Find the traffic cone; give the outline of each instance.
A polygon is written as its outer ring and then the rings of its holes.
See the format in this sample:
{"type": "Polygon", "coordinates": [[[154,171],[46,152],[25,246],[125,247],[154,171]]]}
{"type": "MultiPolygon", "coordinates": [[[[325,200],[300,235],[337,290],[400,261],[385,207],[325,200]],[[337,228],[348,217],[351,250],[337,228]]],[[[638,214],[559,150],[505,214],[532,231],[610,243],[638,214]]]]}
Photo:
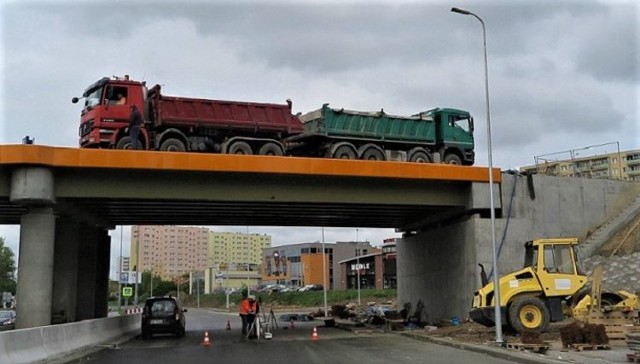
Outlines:
{"type": "Polygon", "coordinates": [[[291,329],[295,329],[294,321],[295,320],[291,319],[289,324],[289,328],[291,329]]]}
{"type": "Polygon", "coordinates": [[[204,337],[202,345],[206,347],[209,347],[211,345],[207,330],[205,332],[204,337]]]}
{"type": "Polygon", "coordinates": [[[226,326],[226,331],[230,331],[231,330],[230,321],[231,320],[228,320],[226,326]]]}
{"type": "Polygon", "coordinates": [[[312,341],[315,342],[319,340],[319,337],[317,331],[317,329],[314,325],[313,332],[311,338],[312,341]]]}

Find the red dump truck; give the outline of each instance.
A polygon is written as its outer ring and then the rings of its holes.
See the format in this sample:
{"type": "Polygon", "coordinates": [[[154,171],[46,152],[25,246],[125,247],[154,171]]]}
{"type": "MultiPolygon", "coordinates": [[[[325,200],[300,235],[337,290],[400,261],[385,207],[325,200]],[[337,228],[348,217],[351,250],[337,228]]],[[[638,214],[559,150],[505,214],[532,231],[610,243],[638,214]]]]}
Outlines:
{"type": "MultiPolygon", "coordinates": [[[[79,143],[81,148],[103,148],[130,149],[132,144],[127,131],[131,105],[136,105],[141,112],[144,120],[141,135],[143,150],[204,152],[232,154],[282,155],[377,160],[399,160],[417,162],[431,162],[441,160],[447,163],[470,165],[474,162],[473,120],[467,111],[452,109],[434,109],[408,117],[387,115],[383,111],[372,113],[333,109],[325,105],[319,110],[300,116],[292,114],[292,102],[288,99],[286,104],[276,104],[187,98],[163,95],[159,85],[148,88],[144,83],[125,78],[102,78],[88,87],[83,94],[84,103],[79,131],[79,143]]],[[[72,102],[77,103],[79,98],[73,97],[72,102]]]]}

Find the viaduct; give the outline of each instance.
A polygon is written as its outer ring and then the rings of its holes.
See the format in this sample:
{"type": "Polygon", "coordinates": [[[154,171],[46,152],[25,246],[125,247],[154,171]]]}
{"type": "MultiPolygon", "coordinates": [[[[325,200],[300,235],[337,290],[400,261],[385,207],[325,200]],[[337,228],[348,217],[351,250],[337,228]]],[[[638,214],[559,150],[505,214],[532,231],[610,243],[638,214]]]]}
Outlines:
{"type": "MultiPolygon", "coordinates": [[[[433,321],[453,317],[466,317],[473,293],[480,285],[477,263],[490,267],[492,259],[487,168],[428,164],[277,157],[220,155],[111,150],[92,150],[30,145],[1,145],[0,150],[0,224],[20,224],[20,241],[17,328],[27,328],[106,317],[110,245],[108,230],[118,225],[234,225],[360,227],[393,228],[404,234],[398,243],[398,303],[423,301],[428,319],[433,321]]],[[[587,180],[501,173],[494,169],[494,181],[499,273],[515,269],[522,261],[522,243],[537,237],[570,236],[585,237],[591,228],[606,221],[640,193],[640,184],[621,181],[587,180]]]]}

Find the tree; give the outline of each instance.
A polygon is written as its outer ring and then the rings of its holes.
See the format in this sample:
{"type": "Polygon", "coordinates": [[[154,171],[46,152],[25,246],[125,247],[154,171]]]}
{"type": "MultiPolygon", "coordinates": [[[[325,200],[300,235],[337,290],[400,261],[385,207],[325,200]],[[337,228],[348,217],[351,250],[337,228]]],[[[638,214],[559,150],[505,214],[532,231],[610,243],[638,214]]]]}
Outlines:
{"type": "Polygon", "coordinates": [[[17,285],[15,275],[16,268],[15,263],[15,256],[13,252],[10,248],[5,246],[5,239],[2,237],[0,237],[0,292],[10,292],[15,295],[17,285]]]}

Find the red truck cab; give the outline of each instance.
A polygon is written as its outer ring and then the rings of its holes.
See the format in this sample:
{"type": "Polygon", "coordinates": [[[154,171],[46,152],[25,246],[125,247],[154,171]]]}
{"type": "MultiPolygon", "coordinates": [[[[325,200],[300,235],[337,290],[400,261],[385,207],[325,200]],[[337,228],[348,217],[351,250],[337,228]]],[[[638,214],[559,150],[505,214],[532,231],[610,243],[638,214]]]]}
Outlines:
{"type": "MultiPolygon", "coordinates": [[[[131,105],[136,105],[141,113],[145,112],[144,102],[147,88],[144,82],[133,81],[126,76],[122,78],[111,79],[106,76],[89,86],[82,95],[85,101],[81,114],[81,118],[79,130],[79,145],[83,148],[113,148],[124,149],[124,146],[117,146],[118,142],[128,142],[128,138],[120,138],[128,126],[131,105]]],[[[147,141],[146,133],[143,128],[141,135],[143,139],[143,148],[146,149],[147,141]]],[[[72,102],[77,103],[79,98],[73,98],[72,102]]]]}

